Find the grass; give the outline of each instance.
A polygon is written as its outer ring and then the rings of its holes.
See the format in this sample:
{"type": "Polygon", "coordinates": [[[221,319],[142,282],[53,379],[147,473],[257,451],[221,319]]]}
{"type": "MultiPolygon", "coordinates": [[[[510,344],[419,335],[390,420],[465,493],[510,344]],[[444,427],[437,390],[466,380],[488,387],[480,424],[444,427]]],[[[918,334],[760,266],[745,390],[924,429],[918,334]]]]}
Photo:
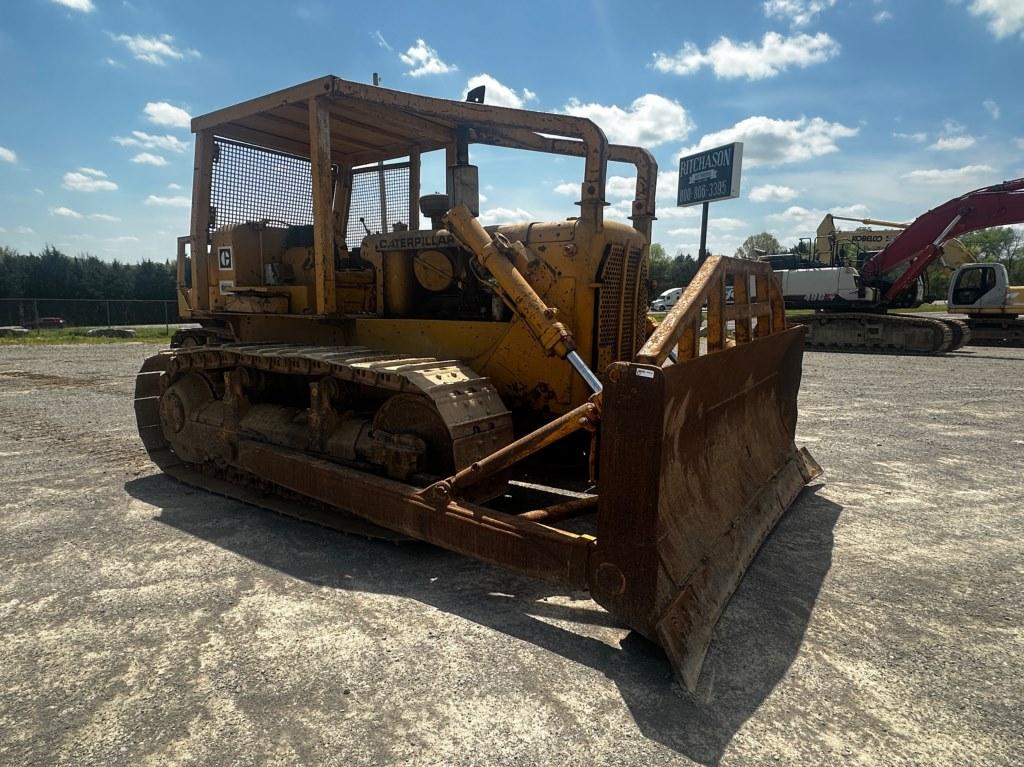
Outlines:
{"type": "Polygon", "coordinates": [[[19,346],[73,344],[101,344],[135,342],[161,342],[168,341],[176,328],[168,330],[163,327],[135,327],[136,335],[133,339],[98,337],[91,337],[86,335],[88,328],[40,329],[32,330],[27,334],[14,337],[0,337],[0,346],[19,346]]]}

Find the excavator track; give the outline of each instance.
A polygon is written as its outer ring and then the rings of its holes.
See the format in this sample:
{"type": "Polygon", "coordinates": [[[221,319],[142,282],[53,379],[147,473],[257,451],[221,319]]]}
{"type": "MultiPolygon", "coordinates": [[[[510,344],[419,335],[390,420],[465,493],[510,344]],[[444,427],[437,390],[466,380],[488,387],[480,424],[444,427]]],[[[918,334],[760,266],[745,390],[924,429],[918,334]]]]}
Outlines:
{"type": "Polygon", "coordinates": [[[961,346],[970,338],[970,331],[963,323],[910,315],[862,313],[823,313],[807,318],[793,318],[791,322],[806,326],[805,349],[827,351],[915,355],[941,355],[961,346]],[[952,327],[954,322],[964,327],[952,327]]]}
{"type": "Polygon", "coordinates": [[[1024,320],[979,317],[968,321],[972,333],[971,344],[978,346],[1011,347],[1024,346],[1024,320]]]}
{"type": "Polygon", "coordinates": [[[513,440],[511,417],[490,381],[478,376],[461,362],[409,356],[359,347],[310,347],[275,344],[250,345],[228,344],[214,347],[170,349],[146,359],[136,378],[134,405],[140,437],[154,463],[165,473],[182,482],[230,498],[346,532],[390,540],[405,540],[405,536],[368,522],[344,510],[289,491],[221,461],[188,462],[176,453],[166,435],[161,418],[160,398],[173,380],[191,373],[208,374],[247,368],[287,375],[329,378],[359,384],[380,396],[411,395],[431,401],[443,420],[451,439],[454,465],[461,469],[513,440]]]}
{"type": "Polygon", "coordinates": [[[972,343],[973,335],[971,328],[968,323],[961,320],[942,318],[940,321],[944,322],[951,329],[953,336],[953,343],[950,351],[955,351],[963,347],[972,343]]]}

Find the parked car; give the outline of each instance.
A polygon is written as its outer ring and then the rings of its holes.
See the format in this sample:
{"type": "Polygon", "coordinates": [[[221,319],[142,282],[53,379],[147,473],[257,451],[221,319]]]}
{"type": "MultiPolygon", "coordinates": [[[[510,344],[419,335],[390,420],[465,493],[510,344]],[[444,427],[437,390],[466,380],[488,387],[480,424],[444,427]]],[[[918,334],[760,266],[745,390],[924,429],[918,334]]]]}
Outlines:
{"type": "Polygon", "coordinates": [[[650,311],[655,312],[659,312],[666,311],[676,304],[683,291],[684,288],[679,287],[669,289],[661,293],[650,305],[650,311]]]}
{"type": "Polygon", "coordinates": [[[64,328],[65,322],[61,317],[41,317],[36,320],[23,323],[23,327],[31,329],[42,328],[55,328],[57,329],[64,328]]]}

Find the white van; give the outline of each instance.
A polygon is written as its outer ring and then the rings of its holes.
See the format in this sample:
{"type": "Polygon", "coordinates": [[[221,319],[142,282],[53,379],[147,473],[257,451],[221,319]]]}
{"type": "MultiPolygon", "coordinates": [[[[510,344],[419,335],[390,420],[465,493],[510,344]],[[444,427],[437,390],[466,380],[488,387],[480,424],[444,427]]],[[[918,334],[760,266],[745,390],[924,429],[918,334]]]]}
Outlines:
{"type": "Polygon", "coordinates": [[[650,305],[650,311],[657,312],[667,311],[678,301],[684,288],[678,287],[669,289],[660,294],[650,305]]]}

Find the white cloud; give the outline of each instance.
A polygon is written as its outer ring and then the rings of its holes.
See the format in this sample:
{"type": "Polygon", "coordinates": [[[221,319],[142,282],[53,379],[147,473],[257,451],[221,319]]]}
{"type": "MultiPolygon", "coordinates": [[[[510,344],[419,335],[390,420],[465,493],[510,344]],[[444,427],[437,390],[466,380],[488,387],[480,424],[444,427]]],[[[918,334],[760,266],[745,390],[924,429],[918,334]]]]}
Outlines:
{"type": "Polygon", "coordinates": [[[191,201],[189,197],[183,196],[160,196],[150,194],[145,200],[143,204],[150,205],[186,208],[191,207],[191,201]]]}
{"type": "MultiPolygon", "coordinates": [[[[701,215],[701,206],[689,206],[687,207],[663,207],[658,210],[657,215],[659,219],[695,218],[701,215]]],[[[676,195],[675,191],[672,192],[673,202],[676,195]]]]}
{"type": "Polygon", "coordinates": [[[75,210],[65,207],[58,207],[50,210],[51,215],[76,219],[82,219],[83,215],[75,210]]]}
{"type": "Polygon", "coordinates": [[[798,195],[798,191],[790,187],[786,186],[770,184],[753,187],[749,194],[749,199],[754,202],[783,202],[793,199],[798,195]]]}
{"type": "Polygon", "coordinates": [[[518,207],[513,209],[500,207],[485,210],[480,212],[479,219],[482,225],[521,223],[529,222],[535,220],[535,216],[530,212],[518,207]]]}
{"type": "Polygon", "coordinates": [[[928,134],[925,132],[906,133],[902,132],[894,132],[893,136],[897,138],[908,140],[917,143],[925,143],[928,139],[928,134]]]}
{"type": "Polygon", "coordinates": [[[826,61],[838,54],[840,46],[833,38],[823,32],[813,35],[803,34],[787,37],[775,32],[767,32],[760,43],[752,42],[734,42],[723,35],[704,52],[688,41],[674,56],[658,52],[654,53],[654,68],[662,72],[684,75],[692,74],[704,67],[711,66],[717,77],[726,79],[743,78],[758,80],[773,77],[792,67],[803,68],[826,61]]]}
{"type": "MultiPolygon", "coordinates": [[[[700,214],[699,208],[674,208],[678,190],[678,171],[660,171],[658,175],[656,198],[666,207],[659,207],[657,214],[658,218],[680,218],[696,216],[700,214]]],[[[605,213],[611,217],[626,218],[632,213],[632,203],[635,193],[636,177],[614,176],[609,176],[606,182],[606,199],[617,201],[605,208],[605,213]]],[[[573,182],[561,182],[553,188],[554,192],[578,198],[581,192],[581,184],[573,182]]]]}
{"type": "Polygon", "coordinates": [[[835,5],[836,0],[765,0],[763,4],[765,15],[769,17],[776,17],[788,19],[795,26],[802,26],[810,23],[821,12],[835,5]]]}
{"type": "Polygon", "coordinates": [[[992,99],[985,99],[982,103],[983,106],[993,119],[996,120],[1000,119],[1001,114],[1001,110],[997,102],[992,99]]]}
{"type": "Polygon", "coordinates": [[[54,3],[76,11],[87,13],[94,11],[95,7],[91,0],[52,0],[54,3]]]}
{"type": "Polygon", "coordinates": [[[371,38],[375,40],[379,46],[389,51],[393,51],[394,50],[384,37],[380,30],[375,30],[375,32],[371,34],[371,38]]]}
{"type": "Polygon", "coordinates": [[[745,119],[730,128],[703,136],[697,145],[681,150],[678,157],[736,141],[744,142],[743,162],[748,167],[763,165],[777,165],[808,160],[838,151],[837,140],[856,136],[860,129],[826,121],[820,117],[791,120],[774,119],[763,116],[753,116],[745,119]]]}
{"type": "Polygon", "coordinates": [[[961,151],[972,147],[976,144],[976,140],[973,136],[967,135],[957,135],[955,136],[945,136],[938,138],[936,142],[929,146],[929,149],[941,151],[961,151]]]}
{"type": "Polygon", "coordinates": [[[1024,31],[1024,4],[1019,0],[972,0],[969,10],[974,16],[986,16],[988,20],[988,29],[999,39],[1024,31]]]}
{"type": "MultiPolygon", "coordinates": [[[[606,183],[606,197],[613,199],[627,198],[632,199],[635,195],[636,177],[627,177],[614,175],[607,178],[606,183]]],[[[579,186],[576,190],[579,191],[579,186]]]]}
{"type": "Polygon", "coordinates": [[[25,226],[20,226],[15,229],[16,233],[21,234],[27,235],[36,233],[31,227],[25,226]]]}
{"type": "Polygon", "coordinates": [[[873,18],[874,22],[879,24],[887,22],[893,18],[893,16],[891,12],[887,10],[881,10],[874,15],[873,18]]]}
{"type": "Polygon", "coordinates": [[[574,98],[562,110],[567,114],[591,119],[601,127],[611,142],[632,145],[651,147],[675,140],[685,140],[695,125],[687,112],[679,102],[656,94],[647,93],[634,100],[627,110],[615,105],[603,105],[595,103],[582,103],[574,98]]]}
{"type": "Polygon", "coordinates": [[[175,183],[172,182],[167,185],[168,190],[178,191],[182,190],[183,187],[179,184],[175,183]]]}
{"type": "Polygon", "coordinates": [[[624,199],[607,206],[604,209],[604,217],[607,219],[612,219],[624,221],[628,219],[632,214],[632,200],[624,199]]]}
{"type": "Polygon", "coordinates": [[[987,165],[975,164],[977,165],[967,165],[959,168],[939,169],[921,169],[912,171],[903,175],[903,179],[914,182],[934,184],[942,184],[960,182],[983,175],[996,173],[995,168],[987,165]]]}
{"type": "Polygon", "coordinates": [[[144,108],[144,112],[150,122],[159,125],[171,127],[190,128],[191,116],[184,109],[172,105],[166,102],[148,102],[144,108]]]}
{"type": "Polygon", "coordinates": [[[441,60],[436,50],[431,47],[422,39],[417,39],[416,43],[399,56],[402,62],[412,68],[404,74],[414,77],[419,77],[431,74],[444,74],[458,70],[455,65],[450,65],[441,60]]]}
{"type": "Polygon", "coordinates": [[[1014,138],[1013,140],[1018,149],[1024,150],[1024,137],[1020,138],[1014,138]]]}
{"type": "MultiPolygon", "coordinates": [[[[708,227],[709,231],[733,231],[739,229],[743,229],[748,227],[748,223],[740,219],[727,217],[713,217],[709,217],[708,227]]],[[[668,234],[672,236],[696,236],[700,234],[700,226],[696,227],[686,227],[669,229],[668,234]]]]}
{"type": "Polygon", "coordinates": [[[942,131],[943,135],[952,135],[964,132],[966,129],[964,125],[950,118],[943,119],[943,127],[942,131]]]}
{"type": "Polygon", "coordinates": [[[0,161],[11,163],[15,163],[17,161],[17,157],[16,153],[12,150],[6,147],[0,146],[0,161]]]}
{"type": "Polygon", "coordinates": [[[139,131],[132,131],[129,137],[114,136],[112,140],[124,147],[137,147],[145,149],[154,149],[183,153],[189,149],[189,143],[171,135],[154,135],[139,131]]]}
{"type": "Polygon", "coordinates": [[[149,63],[162,66],[173,60],[181,60],[187,57],[194,58],[200,58],[200,53],[193,49],[184,49],[174,46],[174,37],[168,34],[149,37],[142,35],[131,36],[122,34],[114,36],[114,40],[123,44],[136,59],[149,63]]]}
{"type": "Polygon", "coordinates": [[[88,216],[91,219],[106,222],[119,222],[122,220],[120,218],[109,214],[95,213],[88,216]]]}
{"type": "Polygon", "coordinates": [[[847,206],[838,206],[827,209],[811,209],[800,206],[791,206],[782,212],[766,216],[765,220],[779,227],[775,232],[781,240],[788,241],[807,236],[816,229],[826,214],[830,213],[834,215],[845,216],[853,218],[867,218],[870,212],[868,206],[858,203],[847,206]]]}
{"type": "MultiPolygon", "coordinates": [[[[614,175],[607,178],[606,183],[606,199],[614,199],[633,198],[635,191],[636,177],[627,177],[614,175]]],[[[581,184],[573,182],[561,182],[552,189],[556,193],[571,196],[581,196],[581,184]]]]}
{"type": "Polygon", "coordinates": [[[161,156],[146,152],[138,154],[131,159],[131,162],[137,164],[146,164],[160,167],[165,166],[168,164],[167,160],[161,156]]]}
{"type": "Polygon", "coordinates": [[[65,173],[63,177],[63,187],[68,190],[85,192],[110,191],[118,189],[118,185],[108,179],[104,172],[89,167],[83,167],[75,171],[65,173]]]}
{"type": "Polygon", "coordinates": [[[488,74],[484,73],[472,77],[468,80],[466,88],[463,90],[462,99],[465,99],[469,91],[482,85],[486,87],[485,102],[490,105],[522,109],[528,101],[536,100],[536,94],[527,88],[522,89],[521,94],[497,80],[488,74]]]}

